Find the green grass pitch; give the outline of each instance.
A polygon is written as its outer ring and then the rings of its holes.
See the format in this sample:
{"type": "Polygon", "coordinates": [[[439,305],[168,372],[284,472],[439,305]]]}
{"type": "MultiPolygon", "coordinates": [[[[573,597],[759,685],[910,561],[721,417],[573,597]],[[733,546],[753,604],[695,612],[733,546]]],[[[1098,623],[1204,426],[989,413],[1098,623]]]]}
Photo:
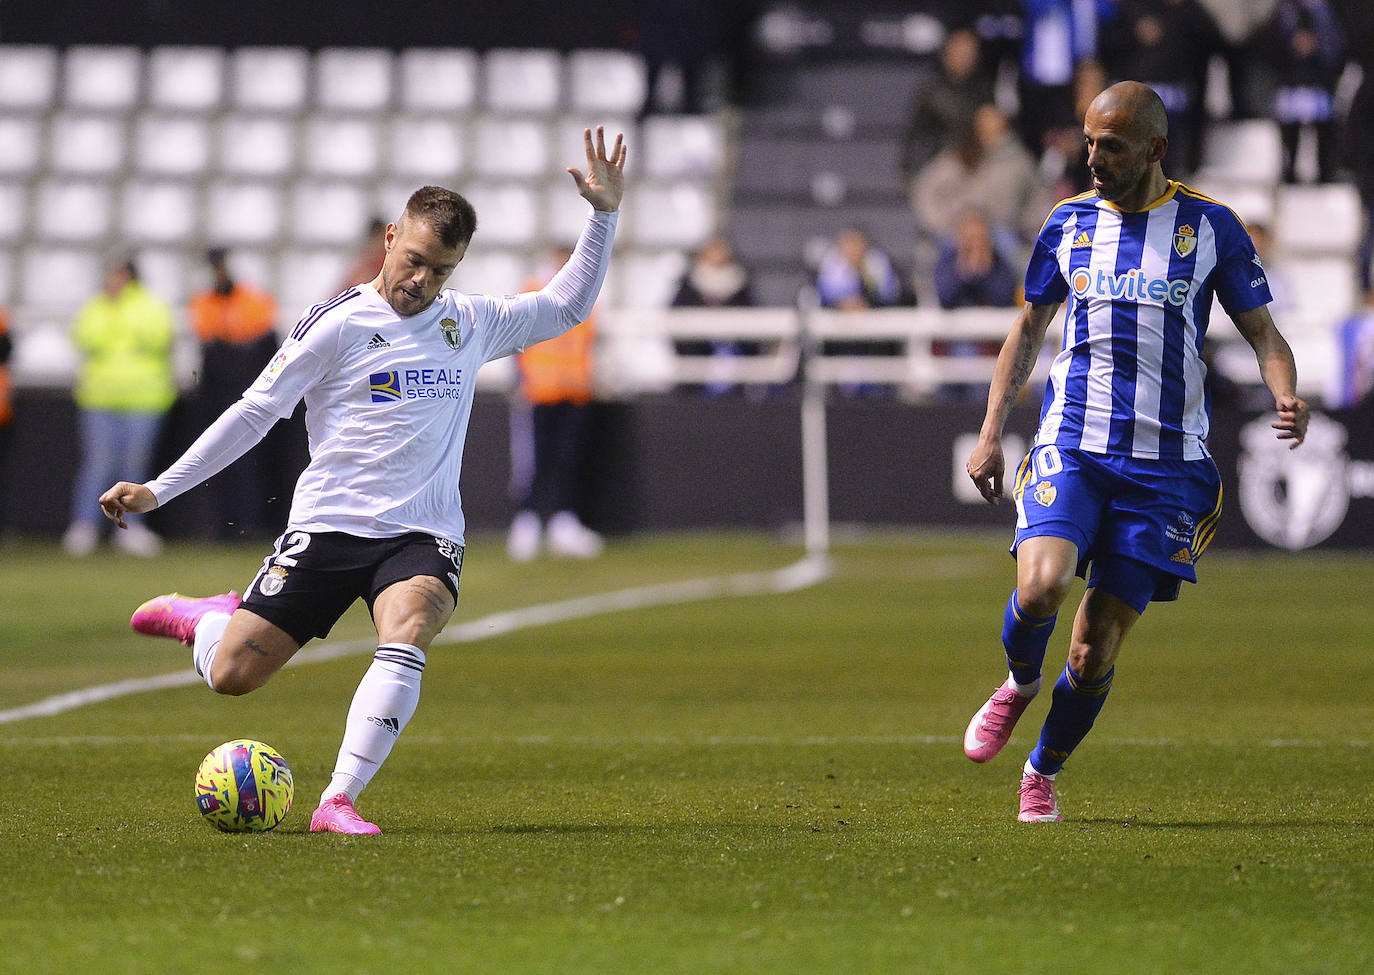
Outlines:
{"type": "MultiPolygon", "coordinates": [[[[359,806],[385,830],[375,839],[308,835],[307,820],[332,766],[348,701],[368,659],[362,655],[287,668],[259,693],[228,700],[196,685],[126,696],[54,715],[0,724],[0,972],[145,972],[240,970],[343,973],[896,972],[1348,972],[1374,969],[1374,652],[1374,556],[1211,553],[1179,603],[1151,608],[1127,642],[1108,708],[1059,781],[1065,824],[1023,825],[1014,822],[1018,770],[1044,716],[1048,694],[1033,705],[1005,754],[985,767],[967,762],[958,745],[966,720],[1001,678],[998,627],[1014,571],[1001,534],[879,536],[836,544],[832,577],[795,593],[718,598],[594,616],[432,649],[420,710],[359,806]],[[196,764],[214,744],[246,735],[280,748],[296,772],[296,806],[273,834],[222,836],[199,821],[191,796],[196,764]]],[[[186,649],[129,632],[126,617],[141,599],[173,588],[199,594],[247,583],[262,547],[177,546],[152,563],[106,553],[79,562],[27,543],[0,550],[0,712],[68,691],[188,668],[186,649]]],[[[495,538],[470,546],[457,624],[504,610],[646,584],[779,568],[801,557],[797,547],[762,535],[731,534],[624,539],[593,563],[508,564],[495,538]]],[[[367,637],[366,616],[355,607],[333,638],[367,637]]],[[[1066,612],[1046,663],[1051,676],[1064,662],[1066,612]]]]}

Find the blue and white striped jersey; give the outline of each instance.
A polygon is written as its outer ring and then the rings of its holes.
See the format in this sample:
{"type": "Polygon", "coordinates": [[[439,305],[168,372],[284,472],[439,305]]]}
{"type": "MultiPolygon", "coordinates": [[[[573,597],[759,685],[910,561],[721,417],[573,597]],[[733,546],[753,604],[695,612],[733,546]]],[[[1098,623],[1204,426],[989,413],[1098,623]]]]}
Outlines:
{"type": "Polygon", "coordinates": [[[1053,362],[1043,404],[1037,443],[1053,443],[1097,453],[1145,458],[1194,459],[1205,458],[1210,409],[1202,351],[1214,294],[1230,316],[1272,301],[1263,266],[1240,219],[1228,207],[1172,180],[1164,194],[1143,211],[1123,211],[1091,192],[1063,201],[1052,210],[1038,236],[1026,275],[1026,300],[1039,305],[1067,301],[1061,349],[1053,362]]]}

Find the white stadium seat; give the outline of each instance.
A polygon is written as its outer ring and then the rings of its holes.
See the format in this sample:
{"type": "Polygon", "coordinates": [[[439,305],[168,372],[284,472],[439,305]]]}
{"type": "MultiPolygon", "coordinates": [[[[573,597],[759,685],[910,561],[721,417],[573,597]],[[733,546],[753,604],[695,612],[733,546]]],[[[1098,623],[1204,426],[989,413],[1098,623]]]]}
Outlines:
{"type": "Polygon", "coordinates": [[[1358,192],[1351,184],[1282,185],[1277,191],[1277,212],[1274,230],[1276,244],[1287,250],[1344,254],[1352,254],[1358,245],[1362,227],[1362,216],[1358,192]]]}
{"type": "Polygon", "coordinates": [[[414,110],[428,110],[454,113],[470,111],[476,104],[478,70],[478,59],[475,52],[469,49],[449,48],[445,49],[413,49],[404,51],[400,56],[400,104],[402,108],[414,110]]]}
{"type": "Polygon", "coordinates": [[[110,116],[61,113],[51,120],[49,132],[49,166],[57,172],[94,175],[114,173],[124,165],[126,154],[126,125],[122,119],[110,116]]]}
{"type": "Polygon", "coordinates": [[[122,238],[138,244],[157,243],[167,244],[184,243],[193,238],[200,229],[198,198],[199,190],[194,184],[187,182],[133,180],[125,183],[121,191],[119,228],[122,238]]]}
{"type": "Polygon", "coordinates": [[[131,47],[77,46],[68,49],[65,59],[63,97],[67,106],[96,110],[124,110],[134,106],[140,95],[143,60],[140,50],[131,47]]]}
{"type": "Polygon", "coordinates": [[[577,240],[591,211],[590,205],[578,194],[570,176],[547,183],[543,191],[546,235],[551,243],[572,243],[577,240]]]}
{"type": "Polygon", "coordinates": [[[539,201],[535,190],[527,185],[515,183],[500,184],[479,184],[470,188],[465,194],[476,210],[478,222],[478,239],[484,244],[488,244],[528,247],[539,238],[542,225],[539,201]]]}
{"type": "Polygon", "coordinates": [[[549,127],[543,121],[527,118],[508,118],[484,116],[474,126],[474,137],[470,145],[473,171],[482,176],[500,178],[544,179],[550,175],[553,163],[549,127]]]}
{"type": "Polygon", "coordinates": [[[1275,187],[1247,182],[1233,182],[1216,178],[1205,178],[1187,182],[1192,188],[1224,204],[1234,211],[1247,225],[1258,224],[1269,226],[1273,224],[1275,209],[1275,187]]]}
{"type": "Polygon", "coordinates": [[[617,304],[624,307],[659,308],[667,307],[673,299],[679,282],[688,265],[688,258],[683,252],[676,250],[644,251],[636,250],[613,259],[611,272],[615,277],[614,285],[617,304]]]}
{"type": "Polygon", "coordinates": [[[386,132],[386,169],[390,173],[424,182],[436,182],[442,185],[451,185],[464,170],[465,158],[462,127],[453,119],[431,116],[403,116],[388,122],[386,132]]]}
{"type": "Polygon", "coordinates": [[[641,109],[647,89],[647,76],[643,58],[631,52],[611,50],[584,50],[572,52],[568,60],[569,82],[569,107],[576,112],[589,113],[627,113],[634,116],[641,109]]]}
{"type": "Polygon", "coordinates": [[[1256,183],[1264,185],[1276,185],[1280,178],[1283,154],[1277,124],[1267,118],[1225,122],[1215,121],[1209,124],[1204,139],[1202,163],[1198,178],[1200,182],[1213,178],[1256,183]]]}
{"type": "Polygon", "coordinates": [[[183,248],[144,248],[136,251],[135,258],[142,281],[152,292],[175,307],[182,307],[187,301],[192,291],[190,279],[190,258],[183,248]]]}
{"type": "Polygon", "coordinates": [[[694,247],[702,243],[713,233],[715,226],[714,203],[710,187],[692,182],[681,182],[673,184],[652,184],[636,188],[627,206],[631,238],[637,246],[694,247]]]}
{"type": "Polygon", "coordinates": [[[530,274],[530,260],[519,252],[489,249],[474,251],[471,256],[464,259],[455,271],[448,286],[465,293],[496,295],[514,294],[521,290],[530,274]]]}
{"type": "Polygon", "coordinates": [[[24,182],[4,181],[0,183],[0,241],[14,241],[24,237],[28,227],[28,190],[24,182]]]}
{"type": "Polygon", "coordinates": [[[302,169],[314,175],[368,177],[376,172],[380,161],[379,128],[376,122],[360,118],[317,116],[306,119],[304,128],[302,169]]]}
{"type": "Polygon", "coordinates": [[[654,178],[684,176],[713,177],[721,170],[724,158],[724,136],[718,123],[709,116],[650,116],[643,122],[642,133],[644,172],[654,178]]]}
{"type": "MultiPolygon", "coordinates": [[[[333,297],[338,293],[340,281],[350,263],[348,250],[322,248],[285,250],[277,262],[277,278],[274,291],[279,304],[281,323],[288,328],[297,322],[310,307],[333,297]]],[[[272,287],[268,282],[260,281],[266,287],[272,287]]]]}
{"type": "Polygon", "coordinates": [[[540,49],[497,49],[487,53],[484,63],[486,106],[491,111],[528,114],[551,113],[558,108],[561,98],[563,66],[561,56],[557,51],[540,49]]]}
{"type": "Polygon", "coordinates": [[[225,117],[219,127],[218,147],[215,158],[221,170],[227,173],[256,176],[284,176],[293,166],[296,156],[296,127],[294,122],[283,118],[239,114],[225,117]]]}
{"type": "Polygon", "coordinates": [[[60,309],[64,316],[74,313],[77,307],[100,287],[102,269],[100,255],[94,250],[63,246],[38,245],[26,249],[21,259],[18,279],[19,303],[33,309],[60,309]]]}
{"type": "Polygon", "coordinates": [[[315,102],[322,109],[343,112],[377,112],[388,108],[392,101],[392,79],[394,58],[390,51],[380,48],[327,48],[318,53],[315,64],[315,102]]]}
{"type": "Polygon", "coordinates": [[[309,59],[306,51],[296,48],[251,47],[238,49],[231,54],[230,67],[230,101],[234,107],[260,111],[293,112],[301,110],[305,105],[308,91],[309,59]]]}
{"type": "Polygon", "coordinates": [[[0,250],[0,307],[7,307],[13,305],[14,266],[16,262],[14,252],[7,250],[0,250]]]}
{"type": "Polygon", "coordinates": [[[371,215],[369,193],[357,183],[336,182],[299,181],[292,187],[286,215],[286,232],[293,241],[314,245],[321,244],[346,245],[356,240],[360,227],[364,227],[371,215]]]}
{"type": "Polygon", "coordinates": [[[43,124],[38,118],[22,116],[0,116],[0,174],[11,174],[30,175],[37,170],[40,162],[43,134],[43,124]]]}
{"type": "Polygon", "coordinates": [[[111,230],[113,211],[113,195],[109,184],[63,179],[48,179],[38,184],[35,193],[33,213],[35,229],[39,237],[50,242],[99,244],[111,230]]]}
{"type": "Polygon", "coordinates": [[[57,88],[58,56],[55,48],[37,45],[0,45],[0,110],[7,111],[13,110],[42,112],[47,110],[55,103],[57,88]]]}
{"type": "Polygon", "coordinates": [[[225,181],[212,184],[209,188],[206,199],[206,238],[222,246],[265,244],[275,241],[282,234],[283,194],[278,185],[258,182],[241,182],[225,181]]]}
{"type": "Polygon", "coordinates": [[[211,158],[211,127],[209,122],[202,118],[186,116],[143,115],[136,120],[134,126],[134,163],[139,172],[158,175],[189,175],[202,173],[208,166],[211,158]]]}
{"type": "Polygon", "coordinates": [[[1279,324],[1291,340],[1315,329],[1325,334],[1359,305],[1359,298],[1354,263],[1347,255],[1317,257],[1296,257],[1286,256],[1266,262],[1276,275],[1295,291],[1293,300],[1283,302],[1294,309],[1292,316],[1296,321],[1292,327],[1279,324]]]}
{"type": "Polygon", "coordinates": [[[156,48],[148,56],[148,104],[155,108],[188,111],[204,111],[214,109],[221,103],[224,93],[225,53],[220,48],[169,46],[156,48]]]}

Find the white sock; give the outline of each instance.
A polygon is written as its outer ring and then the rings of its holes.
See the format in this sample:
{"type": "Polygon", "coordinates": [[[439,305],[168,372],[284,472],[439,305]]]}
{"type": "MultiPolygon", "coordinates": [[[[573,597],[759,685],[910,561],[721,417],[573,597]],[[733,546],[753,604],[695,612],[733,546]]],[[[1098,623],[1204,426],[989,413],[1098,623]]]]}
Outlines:
{"type": "Polygon", "coordinates": [[[231,617],[230,613],[218,612],[208,612],[197,623],[192,650],[193,662],[196,671],[213,691],[214,687],[211,681],[211,666],[225,630],[231,617]]]}
{"type": "Polygon", "coordinates": [[[1028,757],[1023,767],[1023,774],[1035,774],[1052,781],[1056,779],[1058,773],[1048,774],[1040,773],[1032,764],[1028,757]]]}
{"type": "Polygon", "coordinates": [[[426,655],[419,647],[402,644],[389,644],[378,647],[371,665],[359,684],[348,713],[344,735],[332,778],[320,801],[343,792],[354,802],[387,757],[399,735],[416,710],[426,655]]]}
{"type": "Polygon", "coordinates": [[[1014,677],[1009,675],[1007,682],[1007,686],[1011,687],[1018,695],[1033,697],[1040,691],[1042,684],[1043,677],[1038,677],[1033,681],[1024,685],[1017,682],[1014,677]]]}

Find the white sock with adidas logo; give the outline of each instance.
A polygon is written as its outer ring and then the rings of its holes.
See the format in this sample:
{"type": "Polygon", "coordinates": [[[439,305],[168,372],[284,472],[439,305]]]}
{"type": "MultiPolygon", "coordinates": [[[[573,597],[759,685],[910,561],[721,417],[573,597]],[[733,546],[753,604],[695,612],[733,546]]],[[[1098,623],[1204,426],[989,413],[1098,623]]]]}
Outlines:
{"type": "Polygon", "coordinates": [[[419,647],[403,644],[387,644],[378,647],[372,663],[359,684],[348,713],[344,735],[332,778],[320,800],[345,792],[354,803],[389,754],[396,740],[416,710],[426,655],[419,647]]]}

